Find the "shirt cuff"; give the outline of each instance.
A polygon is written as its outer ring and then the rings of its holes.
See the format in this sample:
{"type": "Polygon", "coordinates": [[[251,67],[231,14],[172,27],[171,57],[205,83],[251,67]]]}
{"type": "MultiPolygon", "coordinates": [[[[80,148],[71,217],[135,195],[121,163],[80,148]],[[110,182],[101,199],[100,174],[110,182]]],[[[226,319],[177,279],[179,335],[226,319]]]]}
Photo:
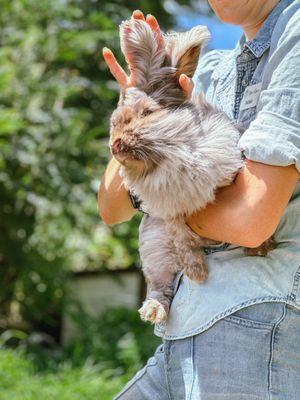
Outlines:
{"type": "Polygon", "coordinates": [[[300,124],[297,122],[281,116],[268,112],[261,112],[258,117],[243,134],[239,141],[238,146],[246,158],[250,160],[276,166],[286,166],[294,164],[300,173],[300,124]]]}

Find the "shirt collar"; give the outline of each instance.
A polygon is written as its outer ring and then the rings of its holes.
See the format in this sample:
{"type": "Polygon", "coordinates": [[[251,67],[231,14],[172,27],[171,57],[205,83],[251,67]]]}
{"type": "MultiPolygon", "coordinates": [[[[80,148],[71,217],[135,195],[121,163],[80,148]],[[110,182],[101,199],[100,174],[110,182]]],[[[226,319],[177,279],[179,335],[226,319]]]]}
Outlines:
{"type": "Polygon", "coordinates": [[[246,41],[244,34],[239,41],[239,46],[242,50],[242,48],[247,47],[253,54],[256,58],[260,58],[262,55],[270,46],[272,34],[279,17],[286,7],[291,4],[295,0],[281,0],[278,4],[272,11],[262,27],[259,31],[256,37],[252,40],[246,41]]]}

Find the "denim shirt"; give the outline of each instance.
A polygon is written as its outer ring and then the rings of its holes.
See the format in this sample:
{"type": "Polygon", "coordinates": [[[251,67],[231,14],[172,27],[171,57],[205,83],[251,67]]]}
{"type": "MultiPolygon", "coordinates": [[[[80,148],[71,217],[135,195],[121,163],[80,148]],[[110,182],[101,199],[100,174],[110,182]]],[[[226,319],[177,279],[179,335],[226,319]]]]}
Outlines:
{"type": "MultiPolygon", "coordinates": [[[[294,164],[300,173],[300,0],[281,0],[272,12],[255,38],[247,42],[243,36],[233,51],[212,51],[201,57],[194,78],[196,91],[205,93],[207,99],[243,128],[239,143],[239,147],[247,159],[271,165],[284,166],[294,164]]],[[[209,270],[209,277],[205,283],[199,284],[190,280],[182,273],[177,276],[174,292],[175,294],[167,321],[156,325],[154,333],[167,339],[178,339],[188,337],[204,331],[220,319],[246,306],[264,302],[283,302],[300,309],[300,180],[297,185],[277,228],[274,237],[278,243],[277,248],[269,252],[267,256],[246,256],[242,247],[225,243],[206,249],[206,259],[209,270]]]]}

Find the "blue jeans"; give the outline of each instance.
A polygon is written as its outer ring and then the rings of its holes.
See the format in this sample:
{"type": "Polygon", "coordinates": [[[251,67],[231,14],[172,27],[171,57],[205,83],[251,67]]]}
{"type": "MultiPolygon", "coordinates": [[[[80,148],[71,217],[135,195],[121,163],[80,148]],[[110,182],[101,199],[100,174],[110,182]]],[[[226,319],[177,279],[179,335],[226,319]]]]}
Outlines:
{"type": "Polygon", "coordinates": [[[219,321],[209,329],[198,335],[178,340],[166,341],[158,347],[153,357],[149,359],[147,365],[141,370],[136,375],[114,399],[119,400],[294,400],[300,400],[300,311],[283,303],[263,303],[247,307],[219,321]]]}

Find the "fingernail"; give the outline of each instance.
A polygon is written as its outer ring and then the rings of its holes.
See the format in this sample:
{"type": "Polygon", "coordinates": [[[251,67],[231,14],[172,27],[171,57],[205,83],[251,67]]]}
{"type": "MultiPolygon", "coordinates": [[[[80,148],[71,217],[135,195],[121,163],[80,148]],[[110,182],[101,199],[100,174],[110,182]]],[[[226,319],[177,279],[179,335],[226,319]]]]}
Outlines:
{"type": "Polygon", "coordinates": [[[110,49],[106,47],[103,47],[102,51],[103,53],[106,52],[110,52],[110,49]]]}
{"type": "Polygon", "coordinates": [[[146,19],[150,18],[150,17],[154,18],[155,17],[151,14],[147,14],[146,19]]]}
{"type": "Polygon", "coordinates": [[[138,10],[134,10],[133,13],[134,14],[138,14],[143,15],[142,11],[141,11],[137,9],[138,10]]]}

